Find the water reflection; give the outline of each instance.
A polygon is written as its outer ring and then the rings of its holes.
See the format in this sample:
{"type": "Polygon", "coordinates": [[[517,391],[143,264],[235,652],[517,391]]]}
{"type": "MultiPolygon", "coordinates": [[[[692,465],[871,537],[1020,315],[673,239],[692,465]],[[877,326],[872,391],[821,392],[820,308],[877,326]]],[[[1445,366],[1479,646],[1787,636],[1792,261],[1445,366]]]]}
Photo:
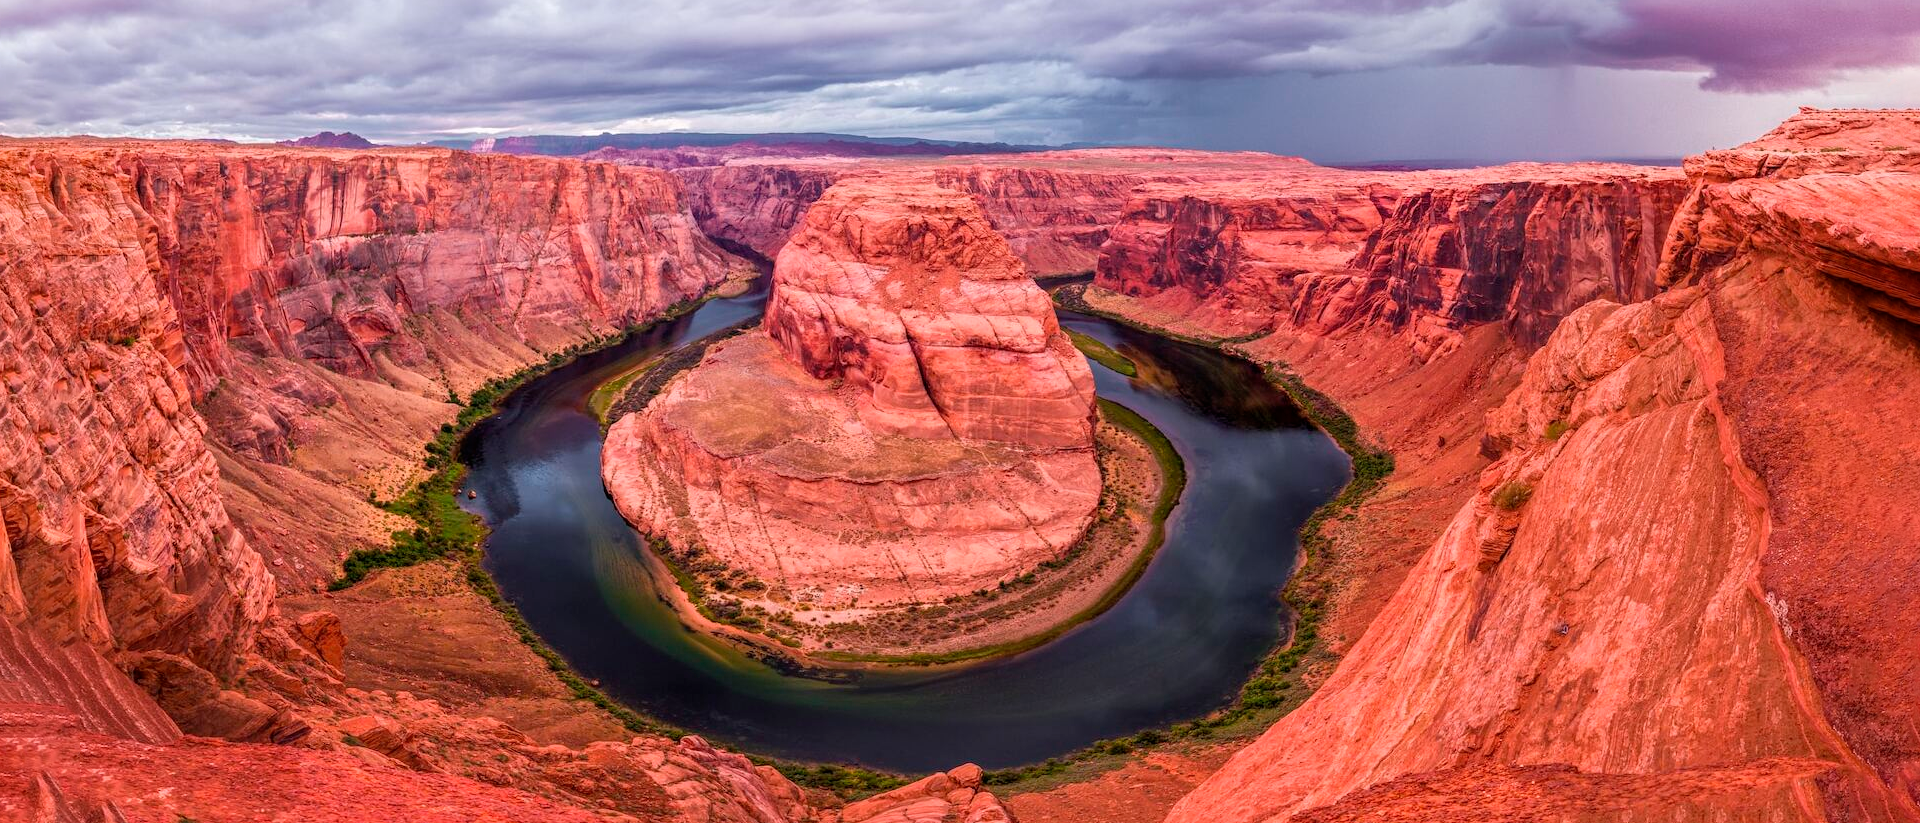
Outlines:
{"type": "Polygon", "coordinates": [[[1134,359],[1142,376],[1132,380],[1095,365],[1099,394],[1133,408],[1165,431],[1189,464],[1189,486],[1171,522],[1168,543],[1132,591],[1109,612],[1040,649],[1008,659],[948,670],[888,670],[838,684],[783,676],[707,636],[687,630],[661,601],[641,563],[642,544],[610,503],[599,480],[600,431],[585,402],[598,383],[650,357],[759,313],[763,291],[712,303],[606,352],[588,355],[522,387],[462,445],[478,510],[494,528],[485,559],[503,590],[545,640],[615,697],[647,713],[729,744],[788,757],[861,763],[909,772],[943,768],[968,760],[995,768],[1045,759],[1100,739],[1202,714],[1227,700],[1276,637],[1277,594],[1293,564],[1296,531],[1307,515],[1345,482],[1346,458],[1251,367],[1206,349],[1159,338],[1099,319],[1063,311],[1062,323],[1100,339],[1134,359]]]}

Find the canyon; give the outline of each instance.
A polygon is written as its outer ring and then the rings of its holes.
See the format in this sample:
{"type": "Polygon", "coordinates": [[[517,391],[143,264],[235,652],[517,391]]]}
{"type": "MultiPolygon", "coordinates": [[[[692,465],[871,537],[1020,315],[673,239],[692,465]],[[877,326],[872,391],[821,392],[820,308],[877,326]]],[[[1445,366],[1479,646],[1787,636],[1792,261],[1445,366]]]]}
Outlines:
{"type": "Polygon", "coordinates": [[[695,157],[681,168],[418,149],[355,150],[73,139],[0,141],[0,370],[9,391],[0,422],[0,761],[0,807],[48,820],[245,820],[264,808],[324,819],[1046,820],[1920,820],[1913,558],[1920,446],[1907,430],[1920,355],[1920,113],[1808,109],[1751,144],[1689,157],[1683,169],[1587,163],[1421,171],[1340,170],[1268,155],[1121,148],[956,157],[695,157]],[[726,339],[607,435],[607,485],[624,513],[653,533],[692,535],[757,578],[796,589],[845,582],[847,551],[808,567],[754,552],[810,544],[859,501],[866,521],[906,478],[933,481],[922,523],[960,530],[954,554],[876,600],[965,592],[1018,572],[1082,528],[1098,492],[1091,379],[1029,276],[1093,272],[1068,293],[1088,309],[1236,353],[1352,418],[1360,442],[1392,453],[1395,471],[1364,503],[1329,521],[1290,591],[1314,622],[1308,698],[1252,741],[1181,756],[1159,751],[1068,787],[989,792],[966,765],[848,804],[696,737],[633,731],[568,691],[448,560],[381,572],[340,594],[319,593],[350,549],[379,546],[402,521],[377,506],[424,476],[419,450],[476,390],[752,276],[731,248],[776,261],[765,327],[726,339]],[[966,455],[968,472],[998,472],[1020,504],[952,515],[980,487],[840,451],[808,462],[779,449],[843,438],[860,450],[899,437],[952,466],[934,443],[992,444],[966,455]],[[776,513],[795,537],[716,543],[717,523],[763,526],[776,513]],[[1016,546],[979,540],[1018,514],[1057,530],[1016,546]],[[1150,767],[1179,777],[1148,789],[1150,767]]]}

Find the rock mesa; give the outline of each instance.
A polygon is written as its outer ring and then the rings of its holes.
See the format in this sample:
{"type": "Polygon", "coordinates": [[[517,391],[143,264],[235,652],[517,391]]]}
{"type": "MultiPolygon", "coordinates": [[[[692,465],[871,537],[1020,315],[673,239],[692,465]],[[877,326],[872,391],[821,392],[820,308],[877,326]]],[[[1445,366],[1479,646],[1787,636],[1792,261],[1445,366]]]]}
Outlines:
{"type": "Polygon", "coordinates": [[[779,257],[763,327],[714,346],[700,365],[670,382],[645,410],[613,425],[602,464],[608,486],[624,514],[646,532],[711,553],[731,567],[807,600],[838,606],[922,602],[994,585],[1066,550],[1089,525],[1101,482],[1092,452],[1093,390],[1090,369],[1059,329],[1049,302],[970,197],[934,186],[848,180],[832,188],[814,205],[779,257]]]}

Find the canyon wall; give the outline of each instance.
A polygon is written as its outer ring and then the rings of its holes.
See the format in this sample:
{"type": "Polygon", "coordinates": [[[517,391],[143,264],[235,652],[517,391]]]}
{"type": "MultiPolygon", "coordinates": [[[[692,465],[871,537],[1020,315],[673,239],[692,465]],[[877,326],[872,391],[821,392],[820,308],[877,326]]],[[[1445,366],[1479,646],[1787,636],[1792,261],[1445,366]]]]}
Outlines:
{"type": "MultiPolygon", "coordinates": [[[[452,409],[440,399],[464,380],[470,385],[537,356],[525,341],[563,342],[651,315],[725,277],[728,260],[693,232],[671,178],[655,173],[538,160],[470,161],[446,152],[350,153],[169,143],[17,141],[0,146],[0,243],[4,247],[6,434],[0,615],[29,624],[58,641],[80,641],[106,652],[175,655],[223,680],[239,674],[270,612],[274,588],[258,535],[284,571],[272,532],[237,530],[222,499],[236,488],[221,462],[301,468],[300,450],[332,451],[327,415],[381,416],[400,404],[412,418],[388,423],[386,461],[417,468],[417,447],[452,409]],[[513,345],[504,364],[470,360],[442,331],[485,326],[513,345]],[[194,406],[195,395],[219,425],[210,430],[194,406]]],[[[307,577],[329,578],[344,548],[322,521],[308,526],[320,548],[307,577]]],[[[315,486],[367,509],[364,490],[334,488],[340,478],[321,473],[315,486]]],[[[299,500],[286,500],[275,514],[291,523],[312,515],[299,500]]],[[[379,451],[362,448],[349,457],[367,461],[379,451]]]]}
{"type": "Polygon", "coordinates": [[[147,266],[173,311],[170,354],[210,425],[228,505],[245,533],[271,557],[281,582],[301,589],[326,581],[345,550],[382,545],[393,524],[364,500],[397,495],[418,476],[418,448],[453,411],[446,401],[575,343],[652,317],[749,268],[706,241],[692,222],[676,179],[652,170],[546,159],[472,155],[434,150],[304,151],[177,144],[99,144],[51,149],[25,144],[50,179],[60,180],[81,163],[112,169],[120,175],[143,232],[153,235],[147,266]]]}
{"type": "Polygon", "coordinates": [[[696,550],[802,601],[835,608],[923,603],[994,586],[1066,551],[1089,525],[1101,482],[1093,454],[1093,391],[1091,370],[1058,326],[1048,301],[970,197],[934,184],[861,176],[844,180],[823,195],[779,254],[763,327],[714,346],[699,365],[670,382],[645,410],[614,423],[603,456],[603,473],[621,511],[646,532],[667,538],[680,550],[696,550]]]}
{"type": "Polygon", "coordinates": [[[1120,223],[1137,187],[1156,180],[1191,186],[1199,179],[1229,179],[1281,169],[1318,169],[1298,159],[1251,153],[1236,154],[1157,149],[1097,149],[1004,155],[903,159],[738,159],[722,166],[678,169],[691,193],[694,214],[709,235],[749,247],[769,260],[777,255],[811,203],[837,180],[851,176],[924,181],[972,196],[1032,275],[1039,277],[1092,272],[1110,229],[1120,223]]]}
{"type": "Polygon", "coordinates": [[[1422,357],[1458,344],[1462,328],[1501,321],[1524,348],[1538,347],[1560,316],[1594,298],[1643,299],[1651,294],[1667,224],[1687,188],[1678,171],[1630,166],[1518,164],[1484,169],[1406,173],[1362,173],[1308,167],[1289,174],[1210,188],[1166,186],[1142,188],[1103,250],[1095,285],[1181,313],[1216,336],[1237,337],[1296,328],[1323,337],[1356,326],[1412,331],[1422,357]]]}
{"type": "MultiPolygon", "coordinates": [[[[1323,330],[1373,320],[1398,328],[1426,326],[1422,333],[1453,332],[1477,323],[1503,322],[1516,342],[1528,351],[1543,344],[1561,317],[1596,298],[1628,302],[1651,298],[1667,225],[1688,188],[1683,178],[1669,170],[1625,167],[1518,165],[1486,171],[1486,181],[1470,177],[1408,194],[1396,207],[1345,271],[1310,280],[1291,320],[1323,330]]],[[[1444,348],[1447,341],[1422,343],[1444,348]]]]}
{"type": "Polygon", "coordinates": [[[328,579],[345,549],[384,542],[383,515],[363,502],[369,492],[394,493],[418,470],[418,447],[452,411],[445,398],[586,337],[650,317],[711,287],[739,266],[695,231],[673,177],[645,169],[408,149],[373,153],[114,141],[10,141],[0,148],[8,381],[5,454],[6,572],[0,572],[0,612],[103,649],[179,653],[222,677],[234,675],[273,598],[262,548],[279,575],[305,586],[328,579]],[[257,518],[236,529],[222,496],[257,518]]]}
{"type": "Polygon", "coordinates": [[[86,162],[34,152],[0,151],[0,340],[0,364],[8,393],[0,422],[0,514],[6,525],[0,543],[0,616],[35,627],[57,643],[83,643],[101,651],[155,651],[179,654],[222,676],[233,676],[269,612],[274,587],[261,557],[230,521],[220,499],[220,477],[183,368],[191,358],[174,309],[162,290],[156,232],[125,178],[111,163],[86,162]]]}
{"type": "MultiPolygon", "coordinates": [[[[1911,540],[1920,527],[1901,500],[1920,477],[1920,454],[1911,438],[1884,425],[1920,403],[1902,375],[1920,374],[1920,333],[1913,324],[1920,243],[1908,217],[1920,209],[1920,161],[1886,141],[1889,132],[1920,136],[1912,114],[1805,113],[1757,144],[1688,160],[1692,189],[1674,220],[1652,296],[1623,306],[1627,292],[1574,309],[1531,358],[1517,388],[1488,416],[1482,448],[1494,461],[1317,694],[1175,807],[1169,821],[1477,819],[1586,815],[1580,819],[1920,820],[1911,714],[1916,657],[1911,648],[1911,540]],[[1874,481],[1851,481],[1866,466],[1874,481]]],[[[1570,282],[1599,282],[1602,266],[1570,282]]]]}

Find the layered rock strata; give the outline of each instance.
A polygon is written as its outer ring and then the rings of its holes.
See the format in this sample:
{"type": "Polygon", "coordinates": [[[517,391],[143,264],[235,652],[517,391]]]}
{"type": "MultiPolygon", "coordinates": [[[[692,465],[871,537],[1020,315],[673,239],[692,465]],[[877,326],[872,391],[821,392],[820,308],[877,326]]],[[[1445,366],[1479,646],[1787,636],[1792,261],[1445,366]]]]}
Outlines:
{"type": "Polygon", "coordinates": [[[1653,297],[1631,304],[1599,299],[1572,312],[1531,359],[1518,386],[1487,419],[1484,449],[1494,457],[1472,494],[1318,693],[1181,802],[1170,821],[1345,819],[1384,814],[1413,785],[1424,787],[1428,819],[1608,814],[1604,819],[1920,820],[1916,737],[1902,718],[1914,706],[1910,610],[1886,606],[1912,600],[1909,547],[1920,528],[1903,499],[1920,475],[1914,439],[1884,425],[1920,403],[1901,376],[1920,373],[1920,333],[1913,321],[1920,237],[1902,216],[1920,213],[1920,162],[1895,147],[1920,134],[1913,113],[1806,112],[1753,145],[1688,160],[1693,189],[1672,225],[1653,297]],[[1642,787],[1607,811],[1573,787],[1629,778],[1642,787]],[[1521,782],[1495,803],[1479,774],[1492,767],[1521,782]],[[1876,482],[1844,482],[1869,465],[1876,482]],[[1449,804],[1461,817],[1430,816],[1449,804]]]}
{"type": "Polygon", "coordinates": [[[418,150],[360,152],[106,141],[11,141],[0,146],[0,233],[7,392],[0,486],[7,536],[0,549],[0,614],[31,623],[58,640],[81,640],[103,650],[176,654],[222,679],[236,675],[270,609],[274,586],[256,546],[263,535],[279,572],[305,584],[332,577],[342,535],[295,531],[339,525],[309,515],[331,509],[343,520],[377,524],[382,516],[363,501],[382,468],[416,467],[418,446],[451,411],[446,396],[541,356],[535,346],[558,346],[653,315],[727,277],[734,263],[695,232],[672,177],[643,169],[418,150]],[[222,499],[225,491],[265,521],[236,530],[222,499]],[[221,424],[209,430],[194,402],[221,424]],[[289,493],[316,489],[313,501],[289,493]]]}
{"type": "Polygon", "coordinates": [[[811,207],[803,225],[780,254],[763,327],[714,346],[698,366],[669,383],[645,409],[614,424],[602,459],[606,482],[622,512],[644,531],[712,555],[728,566],[805,602],[841,607],[924,602],[992,586],[1068,549],[1090,523],[1101,480],[1092,452],[1093,398],[1091,371],[1057,325],[1048,300],[970,198],[947,189],[859,179],[839,183],[811,207]]]}
{"type": "Polygon", "coordinates": [[[1396,174],[1347,172],[1307,166],[1286,179],[1263,179],[1209,188],[1162,186],[1143,189],[1103,250],[1097,286],[1184,313],[1222,337],[1296,329],[1323,337],[1357,325],[1411,331],[1423,357],[1459,344],[1463,328],[1482,323],[1505,322],[1514,338],[1528,349],[1541,344],[1560,316],[1593,298],[1642,299],[1652,294],[1662,239],[1687,185],[1676,170],[1626,166],[1521,164],[1484,169],[1396,174]]]}
{"type": "MultiPolygon", "coordinates": [[[[10,141],[0,145],[15,322],[8,325],[21,347],[14,390],[48,386],[44,402],[21,404],[15,415],[51,415],[38,429],[91,426],[83,393],[140,396],[156,413],[104,398],[123,430],[154,444],[121,458],[46,430],[26,436],[71,444],[70,474],[128,465],[130,488],[161,473],[178,493],[166,505],[229,509],[241,532],[229,536],[228,512],[155,514],[133,543],[169,535],[185,554],[218,538],[239,558],[248,542],[265,551],[281,581],[300,588],[325,582],[346,550],[383,544],[392,524],[365,498],[398,494],[418,473],[418,448],[453,411],[447,400],[581,340],[646,319],[746,269],[697,233],[676,179],[651,170],[533,158],[481,157],[436,150],[351,151],[116,141],[10,141]],[[204,429],[213,451],[161,441],[200,441],[204,429]],[[40,373],[64,357],[63,375],[40,373]]],[[[111,521],[142,505],[127,491],[95,507],[111,521]]],[[[62,507],[49,528],[72,531],[73,508],[62,507]]],[[[135,564],[167,564],[134,545],[135,564]]],[[[186,573],[206,587],[226,575],[186,573]]]]}
{"type": "Polygon", "coordinates": [[[1204,180],[1229,180],[1309,169],[1328,172],[1298,159],[1251,153],[1217,153],[1156,149],[1099,149],[943,158],[738,158],[716,167],[678,169],[692,196],[692,211],[707,234],[743,245],[770,259],[777,255],[810,204],[838,179],[855,176],[924,181],[975,197],[992,226],[1003,235],[1034,277],[1092,272],[1110,230],[1121,222],[1138,187],[1156,181],[1191,187],[1204,180]]]}

